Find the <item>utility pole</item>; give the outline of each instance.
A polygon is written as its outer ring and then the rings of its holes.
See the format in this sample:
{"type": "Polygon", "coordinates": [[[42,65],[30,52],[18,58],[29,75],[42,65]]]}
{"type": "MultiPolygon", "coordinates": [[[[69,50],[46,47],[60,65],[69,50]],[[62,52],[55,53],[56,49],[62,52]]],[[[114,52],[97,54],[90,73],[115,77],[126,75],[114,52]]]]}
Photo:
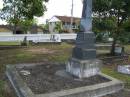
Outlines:
{"type": "MultiPolygon", "coordinates": [[[[13,12],[14,16],[13,17],[15,21],[16,18],[16,2],[17,1],[13,0],[13,12]]],[[[13,26],[14,26],[13,33],[16,34],[16,25],[17,27],[16,23],[16,21],[13,26]]]]}
{"type": "Polygon", "coordinates": [[[72,4],[71,13],[71,20],[70,31],[73,32],[73,28],[72,30],[73,26],[73,9],[74,5],[73,0],[72,0],[72,4]]]}

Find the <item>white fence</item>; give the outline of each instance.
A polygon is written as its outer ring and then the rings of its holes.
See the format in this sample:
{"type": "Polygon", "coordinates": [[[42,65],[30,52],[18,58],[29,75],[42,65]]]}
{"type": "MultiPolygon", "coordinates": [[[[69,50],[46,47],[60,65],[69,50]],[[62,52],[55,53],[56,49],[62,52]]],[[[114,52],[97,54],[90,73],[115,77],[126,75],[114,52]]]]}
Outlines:
{"type": "Polygon", "coordinates": [[[0,32],[0,35],[13,35],[13,32],[0,32]]]}
{"type": "Polygon", "coordinates": [[[62,39],[66,40],[70,40],[68,39],[72,40],[71,39],[74,40],[76,39],[77,35],[78,34],[60,34],[61,39],[64,40],[62,39]]]}
{"type": "Polygon", "coordinates": [[[10,41],[14,42],[12,41],[23,41],[25,37],[27,37],[25,38],[29,41],[38,42],[46,42],[55,41],[60,42],[62,40],[70,40],[68,39],[75,40],[77,35],[78,34],[72,34],[74,33],[70,34],[25,34],[15,35],[17,34],[13,35],[0,35],[0,39],[1,43],[3,40],[3,42],[10,41]]]}

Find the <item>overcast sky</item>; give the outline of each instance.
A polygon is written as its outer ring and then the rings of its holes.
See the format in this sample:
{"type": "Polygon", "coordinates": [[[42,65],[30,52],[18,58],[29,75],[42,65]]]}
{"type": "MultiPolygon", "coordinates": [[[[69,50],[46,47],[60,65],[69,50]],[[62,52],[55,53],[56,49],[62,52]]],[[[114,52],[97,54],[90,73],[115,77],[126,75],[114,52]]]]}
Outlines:
{"type": "MultiPolygon", "coordinates": [[[[45,23],[46,19],[50,19],[51,17],[55,15],[66,16],[71,16],[72,0],[48,0],[50,1],[46,4],[47,8],[47,12],[45,12],[44,16],[43,16],[39,18],[38,19],[38,23],[41,24],[45,23]]],[[[82,4],[81,0],[73,0],[74,2],[74,12],[73,13],[75,17],[81,17],[82,9],[82,4]]],[[[0,8],[2,8],[2,0],[0,0],[0,8]]],[[[4,23],[4,21],[3,23],[0,19],[0,24],[4,23]]]]}

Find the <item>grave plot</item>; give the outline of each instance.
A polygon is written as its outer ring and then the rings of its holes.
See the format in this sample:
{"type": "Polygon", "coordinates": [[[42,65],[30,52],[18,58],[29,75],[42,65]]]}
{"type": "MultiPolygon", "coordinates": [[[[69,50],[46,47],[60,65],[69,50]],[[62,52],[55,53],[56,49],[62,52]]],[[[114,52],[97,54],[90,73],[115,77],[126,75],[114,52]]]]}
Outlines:
{"type": "Polygon", "coordinates": [[[119,81],[106,75],[102,74],[96,75],[92,77],[80,79],[74,76],[64,72],[64,76],[61,76],[57,74],[57,71],[62,70],[66,67],[65,66],[64,64],[52,63],[44,63],[42,64],[22,64],[14,66],[12,66],[8,65],[7,67],[6,74],[13,86],[16,92],[19,97],[67,97],[76,97],[74,96],[81,97],[98,97],[113,93],[123,88],[123,84],[119,81]]]}

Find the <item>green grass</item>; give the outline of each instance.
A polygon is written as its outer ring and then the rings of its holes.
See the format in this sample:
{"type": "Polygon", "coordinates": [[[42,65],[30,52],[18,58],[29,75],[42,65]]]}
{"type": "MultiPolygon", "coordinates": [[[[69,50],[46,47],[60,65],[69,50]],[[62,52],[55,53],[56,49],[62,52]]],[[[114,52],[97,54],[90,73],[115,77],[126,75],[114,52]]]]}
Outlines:
{"type": "Polygon", "coordinates": [[[72,45],[64,43],[60,45],[55,45],[51,44],[47,45],[46,43],[46,45],[34,46],[29,46],[26,48],[15,48],[11,49],[9,48],[2,50],[0,50],[0,62],[0,67],[4,67],[2,66],[1,65],[6,64],[17,64],[22,62],[23,63],[29,63],[36,62],[40,61],[39,62],[44,60],[45,58],[45,60],[54,61],[64,61],[68,59],[71,54],[72,46],[72,45]],[[52,51],[57,51],[51,54],[37,53],[30,52],[27,50],[33,49],[33,48],[37,49],[41,49],[44,48],[48,49],[52,51]]]}
{"type": "Polygon", "coordinates": [[[130,89],[130,75],[127,75],[119,73],[115,70],[110,68],[104,67],[102,70],[102,72],[108,75],[118,79],[124,82],[125,83],[125,87],[130,89]]]}
{"type": "Polygon", "coordinates": [[[4,81],[0,80],[0,90],[4,89],[2,88],[4,85],[4,81]]]}
{"type": "MultiPolygon", "coordinates": [[[[41,45],[29,46],[26,48],[11,48],[13,49],[8,48],[4,49],[5,50],[0,49],[0,97],[13,97],[12,94],[11,94],[4,90],[4,87],[5,81],[3,76],[6,74],[4,74],[6,65],[9,64],[14,65],[12,64],[27,63],[33,63],[42,62],[46,60],[49,62],[59,62],[64,63],[67,59],[68,61],[69,56],[71,55],[72,45],[64,43],[60,45],[50,44],[49,45],[47,44],[44,45],[44,44],[41,45]],[[54,51],[52,50],[57,51],[52,54],[36,53],[30,52],[27,50],[33,49],[35,49],[33,48],[38,49],[45,48],[50,50],[52,51],[54,51]]],[[[4,45],[6,44],[10,45],[8,43],[4,43],[4,45]]],[[[1,42],[0,45],[2,44],[3,45],[1,42]]]]}
{"type": "Polygon", "coordinates": [[[10,46],[21,45],[21,43],[19,42],[0,42],[0,46],[10,46]]]}
{"type": "Polygon", "coordinates": [[[3,88],[5,83],[3,82],[5,81],[0,80],[0,97],[3,97],[3,95],[2,95],[4,91],[4,89],[3,88]]]}
{"type": "Polygon", "coordinates": [[[125,51],[128,53],[130,53],[130,45],[125,45],[124,48],[125,46],[125,51]]]}
{"type": "MultiPolygon", "coordinates": [[[[5,50],[0,49],[0,92],[3,92],[1,93],[0,93],[0,97],[12,97],[14,96],[9,96],[12,94],[8,94],[7,91],[3,91],[4,86],[5,82],[5,80],[3,78],[5,70],[6,65],[8,64],[12,64],[27,63],[34,63],[47,61],[50,62],[59,62],[63,63],[67,61],[69,57],[70,58],[71,57],[73,45],[65,43],[60,44],[62,45],[50,44],[43,44],[31,46],[29,46],[26,48],[11,48],[13,49],[8,48],[4,49],[5,50]],[[35,49],[33,48],[37,49],[41,49],[44,48],[48,49],[52,51],[56,51],[53,53],[39,53],[29,52],[30,49],[35,49]],[[5,94],[7,95],[4,95],[5,94]]],[[[126,83],[126,87],[129,88],[130,88],[130,76],[122,74],[119,73],[112,69],[112,68],[105,66],[102,70],[102,72],[106,74],[121,80],[125,82],[126,83]]],[[[130,46],[127,46],[127,51],[130,51],[130,46]]],[[[6,44],[9,45],[10,43],[5,42],[4,45],[6,44]]],[[[0,45],[2,44],[0,41],[0,45]]]]}

